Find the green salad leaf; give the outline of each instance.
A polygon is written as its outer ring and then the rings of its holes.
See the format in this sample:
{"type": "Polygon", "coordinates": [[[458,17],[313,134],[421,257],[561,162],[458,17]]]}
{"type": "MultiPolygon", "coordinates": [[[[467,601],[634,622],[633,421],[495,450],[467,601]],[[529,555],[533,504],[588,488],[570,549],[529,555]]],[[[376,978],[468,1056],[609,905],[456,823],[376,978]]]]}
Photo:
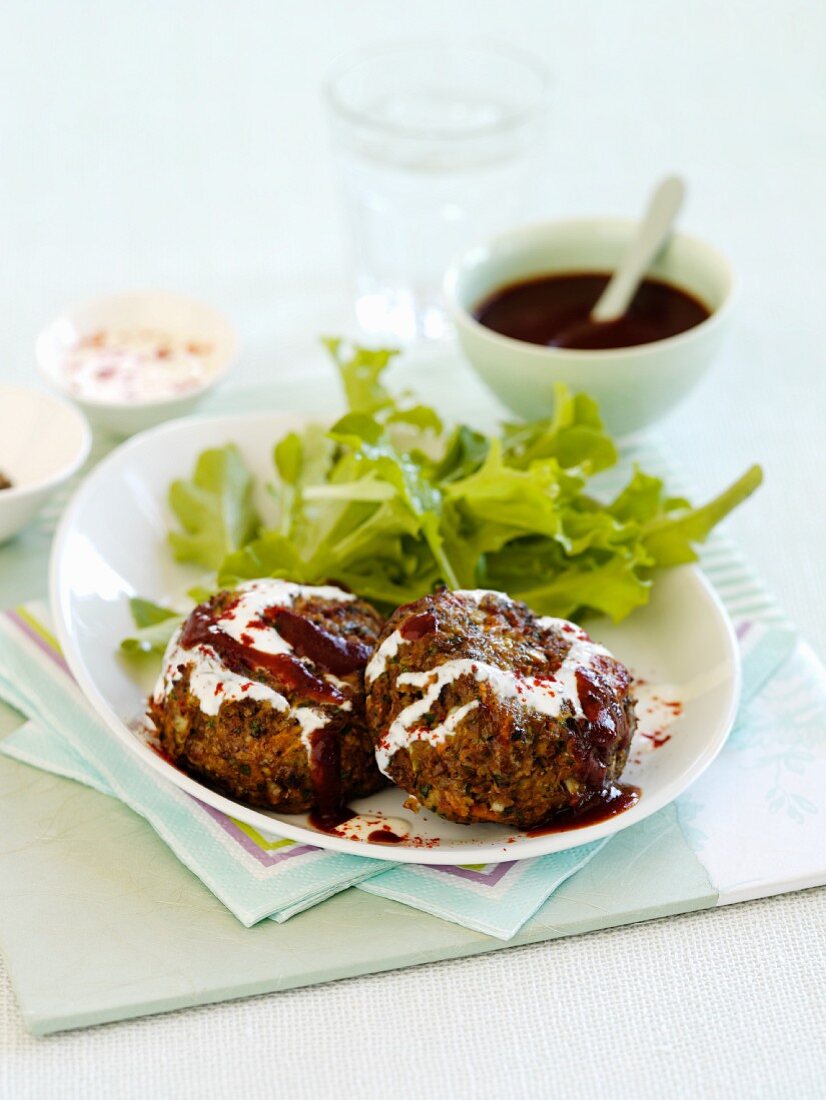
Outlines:
{"type": "Polygon", "coordinates": [[[177,613],[173,610],[139,597],[134,597],[129,600],[130,609],[136,628],[143,629],[163,622],[175,617],[177,613]]]}
{"type": "MultiPolygon", "coordinates": [[[[436,411],[404,394],[398,399],[386,385],[385,372],[397,353],[394,349],[370,349],[326,339],[346,396],[347,411],[330,429],[314,423],[277,441],[273,453],[275,521],[263,528],[252,505],[252,480],[237,449],[231,445],[202,453],[191,480],[174,482],[169,499],[183,530],[170,536],[175,557],[216,570],[219,587],[267,575],[309,583],[339,582],[386,610],[420,597],[438,585],[498,588],[526,601],[536,612],[576,618],[593,611],[620,620],[648,601],[657,569],[696,560],[696,547],[719,521],[758,487],[763,475],[756,465],[709,503],[695,509],[687,500],[669,495],[661,480],[637,469],[614,500],[600,501],[591,488],[591,477],[617,464],[618,454],[592,398],[556,387],[554,416],[534,423],[504,425],[500,433],[489,435],[463,424],[446,429],[436,411]]],[[[171,621],[149,607],[137,610],[146,621],[138,632],[166,629],[171,621]]]]}
{"type": "Polygon", "coordinates": [[[667,567],[698,560],[694,546],[704,541],[713,528],[731,511],[746,499],[763,483],[763,473],[759,466],[753,465],[734,483],[706,504],[694,509],[686,501],[666,502],[661,513],[653,517],[644,524],[642,532],[643,543],[656,566],[667,567]]]}
{"type": "Polygon", "coordinates": [[[338,368],[347,406],[351,411],[372,414],[384,409],[393,411],[397,402],[384,385],[381,376],[393,358],[399,354],[399,349],[371,349],[359,346],[349,349],[341,338],[326,337],[321,340],[338,368]]]}
{"type": "Polygon", "coordinates": [[[136,633],[120,642],[122,651],[130,656],[150,654],[163,654],[172,635],[183,620],[183,616],[175,611],[139,597],[134,597],[129,600],[130,609],[136,628],[136,633]]]}
{"type": "Polygon", "coordinates": [[[199,456],[191,479],[173,481],[169,491],[169,504],[184,531],[171,531],[169,537],[175,560],[198,564],[209,570],[216,570],[228,554],[245,545],[258,531],[259,519],[252,503],[253,481],[238,449],[233,443],[223,447],[206,450],[199,456]]]}
{"type": "Polygon", "coordinates": [[[555,403],[554,416],[548,419],[524,424],[505,426],[505,440],[511,464],[526,469],[536,460],[556,458],[562,468],[583,467],[590,475],[612,466],[617,462],[617,452],[613,442],[604,430],[598,408],[593,399],[584,394],[571,395],[562,383],[555,385],[555,403]]]}

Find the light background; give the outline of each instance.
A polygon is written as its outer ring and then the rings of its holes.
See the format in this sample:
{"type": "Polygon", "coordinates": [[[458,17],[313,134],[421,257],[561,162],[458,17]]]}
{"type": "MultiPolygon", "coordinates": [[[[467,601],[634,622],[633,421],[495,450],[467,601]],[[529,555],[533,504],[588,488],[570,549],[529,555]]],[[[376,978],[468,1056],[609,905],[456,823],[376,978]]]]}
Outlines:
{"type": "MultiPolygon", "coordinates": [[[[653,179],[670,170],[686,173],[692,190],[683,223],[727,251],[742,279],[735,327],[715,372],[668,423],[673,450],[708,492],[756,458],[766,465],[767,485],[729,526],[798,624],[826,657],[825,515],[826,309],[826,6],[815,0],[708,2],[665,0],[477,0],[351,1],[7,0],[0,7],[0,380],[32,379],[32,341],[39,327],[62,306],[102,291],[152,284],[210,298],[234,316],[244,344],[239,381],[263,381],[309,354],[315,333],[342,322],[347,261],[319,86],[332,60],[347,49],[401,34],[476,33],[527,46],[545,57],[556,80],[541,203],[529,214],[636,213],[653,179]]],[[[6,987],[0,996],[0,1094],[4,1096],[141,1095],[443,1096],[785,1095],[822,1096],[826,897],[823,891],[573,941],[36,1042],[23,1035],[6,987]]]]}

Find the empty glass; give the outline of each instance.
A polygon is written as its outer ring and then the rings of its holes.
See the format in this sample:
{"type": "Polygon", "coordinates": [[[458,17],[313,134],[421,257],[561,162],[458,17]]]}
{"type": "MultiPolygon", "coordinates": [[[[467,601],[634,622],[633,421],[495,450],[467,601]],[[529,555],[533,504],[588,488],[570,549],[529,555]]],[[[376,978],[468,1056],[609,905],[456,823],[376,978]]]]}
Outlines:
{"type": "Polygon", "coordinates": [[[354,248],[357,317],[364,330],[404,341],[444,335],[447,324],[440,291],[441,277],[450,259],[466,246],[496,230],[522,220],[543,128],[548,80],[543,64],[530,55],[504,46],[446,41],[399,43],[363,52],[343,61],[325,86],[354,248]]]}

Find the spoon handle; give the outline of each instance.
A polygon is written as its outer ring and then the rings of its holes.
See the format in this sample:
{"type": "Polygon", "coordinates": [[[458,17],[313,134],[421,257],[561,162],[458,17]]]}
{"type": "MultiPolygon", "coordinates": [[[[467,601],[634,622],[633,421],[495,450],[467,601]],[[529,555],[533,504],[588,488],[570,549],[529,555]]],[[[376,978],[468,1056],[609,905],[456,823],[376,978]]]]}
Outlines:
{"type": "Polygon", "coordinates": [[[641,281],[666,239],[684,200],[685,188],[681,177],[671,176],[662,181],[653,194],[644,218],[620,263],[590,314],[591,321],[604,323],[614,321],[625,314],[641,281]]]}

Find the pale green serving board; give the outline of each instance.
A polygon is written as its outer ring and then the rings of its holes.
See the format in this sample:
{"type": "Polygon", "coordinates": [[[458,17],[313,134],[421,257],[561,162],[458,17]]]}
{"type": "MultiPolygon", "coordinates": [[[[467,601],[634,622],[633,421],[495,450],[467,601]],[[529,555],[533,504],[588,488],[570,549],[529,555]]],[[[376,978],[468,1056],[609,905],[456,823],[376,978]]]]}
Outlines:
{"type": "MultiPolygon", "coordinates": [[[[267,921],[245,930],[198,880],[180,864],[143,820],[110,798],[0,756],[0,940],[27,1027],[37,1034],[494,950],[713,906],[718,899],[700,862],[685,843],[673,806],[615,837],[585,869],[564,884],[514,940],[506,944],[397,904],[351,890],[283,924],[267,921]]],[[[47,554],[59,502],[25,536],[0,549],[0,608],[45,595],[47,554]]],[[[269,394],[240,392],[223,396],[221,411],[268,407],[334,412],[338,402],[335,382],[316,376],[282,380],[269,394]]],[[[405,379],[428,399],[449,389],[462,397],[462,415],[478,421],[496,411],[463,369],[438,367],[405,379]]],[[[0,736],[6,735],[21,719],[0,704],[0,736]]],[[[96,449],[99,456],[112,442],[101,438],[96,449]]]]}
{"type": "MultiPolygon", "coordinates": [[[[0,757],[0,940],[27,1028],[37,1034],[483,952],[711,906],[717,901],[701,866],[685,844],[673,810],[666,810],[613,839],[584,870],[567,882],[509,945],[394,903],[352,889],[283,924],[267,921],[246,930],[172,854],[144,821],[120,804],[86,788],[0,757]],[[683,866],[679,890],[675,890],[675,871],[683,866]],[[645,830],[644,843],[629,834],[645,830]]],[[[10,713],[0,716],[8,731],[10,713]]]]}

